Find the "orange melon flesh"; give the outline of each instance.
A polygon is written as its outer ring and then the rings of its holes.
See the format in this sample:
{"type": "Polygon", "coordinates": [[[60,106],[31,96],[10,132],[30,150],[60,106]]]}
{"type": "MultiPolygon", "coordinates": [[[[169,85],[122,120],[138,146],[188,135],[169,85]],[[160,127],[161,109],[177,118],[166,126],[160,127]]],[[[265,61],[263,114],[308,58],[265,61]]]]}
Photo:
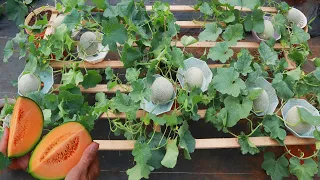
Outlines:
{"type": "Polygon", "coordinates": [[[29,162],[29,172],[33,176],[40,179],[63,179],[67,174],[79,161],[85,149],[89,146],[92,141],[92,139],[89,133],[80,123],[74,122],[69,122],[55,128],[48,134],[43,138],[33,152],[29,162]]]}
{"type": "Polygon", "coordinates": [[[18,97],[14,107],[13,113],[10,122],[10,127],[8,145],[8,158],[18,157],[22,156],[29,152],[36,144],[40,138],[42,132],[43,126],[43,116],[42,111],[38,105],[32,100],[28,98],[24,97],[18,97]]]}

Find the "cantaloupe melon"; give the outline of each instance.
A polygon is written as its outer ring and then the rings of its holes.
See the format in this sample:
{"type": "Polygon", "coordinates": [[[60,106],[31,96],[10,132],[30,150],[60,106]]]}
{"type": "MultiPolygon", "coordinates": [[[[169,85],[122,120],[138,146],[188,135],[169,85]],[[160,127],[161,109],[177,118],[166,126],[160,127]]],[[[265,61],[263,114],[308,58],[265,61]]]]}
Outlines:
{"type": "Polygon", "coordinates": [[[30,174],[36,178],[41,179],[63,179],[72,168],[79,162],[84,151],[90,144],[93,141],[89,133],[84,126],[77,122],[69,122],[57,127],[50,131],[40,142],[35,149],[31,156],[28,169],[30,174]]]}
{"type": "Polygon", "coordinates": [[[8,145],[8,156],[9,158],[22,156],[29,152],[36,144],[40,138],[42,132],[43,126],[43,116],[42,111],[38,105],[32,100],[28,98],[24,97],[18,97],[14,107],[13,113],[10,122],[10,129],[8,145]]]}
{"type": "Polygon", "coordinates": [[[258,36],[263,39],[267,40],[271,38],[272,37],[274,37],[274,28],[272,23],[270,23],[272,22],[268,20],[264,20],[264,27],[265,25],[264,31],[263,33],[259,33],[258,36]]]}
{"type": "Polygon", "coordinates": [[[21,94],[25,96],[26,95],[29,93],[37,91],[41,88],[41,83],[40,78],[35,75],[31,73],[27,74],[25,74],[21,76],[18,80],[18,89],[21,94]]]}
{"type": "Polygon", "coordinates": [[[184,75],[184,82],[188,89],[191,90],[195,88],[201,88],[203,83],[204,76],[202,71],[198,68],[196,67],[192,67],[188,69],[184,75]]]}
{"type": "Polygon", "coordinates": [[[303,134],[309,131],[312,127],[312,125],[306,123],[301,121],[300,118],[298,111],[298,108],[305,108],[301,106],[293,106],[292,109],[291,107],[287,113],[286,122],[288,122],[288,126],[297,133],[299,134],[303,134]]]}
{"type": "Polygon", "coordinates": [[[258,113],[265,112],[267,109],[268,111],[269,103],[269,97],[266,91],[263,89],[261,93],[258,97],[258,98],[253,101],[253,110],[258,113]]]}
{"type": "Polygon", "coordinates": [[[99,44],[97,40],[97,37],[95,33],[91,32],[86,32],[81,35],[79,43],[80,49],[82,51],[86,53],[86,55],[93,55],[97,53],[99,44]]]}
{"type": "Polygon", "coordinates": [[[163,77],[159,77],[155,79],[151,87],[152,92],[151,97],[151,101],[155,104],[165,104],[169,102],[172,98],[174,94],[174,89],[172,84],[170,81],[163,77]]]}

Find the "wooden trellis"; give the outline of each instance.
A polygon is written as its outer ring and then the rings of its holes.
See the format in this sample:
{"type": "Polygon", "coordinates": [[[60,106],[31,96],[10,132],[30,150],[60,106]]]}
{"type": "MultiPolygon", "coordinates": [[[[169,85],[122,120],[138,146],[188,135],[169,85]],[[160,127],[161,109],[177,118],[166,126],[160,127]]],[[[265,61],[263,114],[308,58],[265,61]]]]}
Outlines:
{"type": "MultiPolygon", "coordinates": [[[[196,149],[206,149],[229,148],[239,148],[238,139],[236,138],[211,138],[207,139],[196,139],[196,149]]],[[[135,141],[131,140],[94,140],[100,144],[100,150],[132,150],[134,146],[135,141]]],[[[96,64],[92,64],[85,62],[81,62],[79,66],[80,68],[93,69],[104,69],[109,66],[113,69],[121,69],[125,67],[120,60],[114,59],[110,60],[107,55],[104,61],[96,64]]],[[[119,85],[111,89],[107,89],[107,84],[98,84],[95,88],[84,89],[81,85],[80,88],[83,93],[96,93],[100,92],[109,93],[115,93],[118,89],[122,92],[130,92],[131,87],[126,85],[119,85]]],[[[268,137],[249,137],[250,141],[258,147],[269,146],[280,146],[278,142],[268,137]]],[[[307,145],[314,144],[316,140],[314,139],[306,139],[298,138],[289,134],[283,142],[287,145],[307,145]]],[[[191,28],[203,28],[205,23],[198,21],[177,21],[176,24],[180,25],[180,28],[190,29],[191,28]]],[[[244,40],[231,47],[234,49],[244,48],[257,50],[259,47],[259,43],[255,42],[249,42],[244,40]]],[[[169,9],[173,12],[180,12],[191,13],[196,11],[192,6],[178,5],[171,5],[169,9]]],[[[76,61],[50,61],[50,65],[55,69],[60,69],[73,63],[80,63],[76,61]]],[[[198,42],[188,46],[188,48],[210,48],[216,45],[218,42],[198,42]]],[[[124,113],[116,114],[109,112],[101,115],[100,119],[114,119],[116,118],[125,119],[126,115],[124,113]]],[[[270,13],[277,13],[278,9],[270,7],[259,7],[262,11],[270,13]]],[[[283,47],[280,43],[276,43],[274,48],[280,50],[285,50],[290,47],[283,47]]],[[[210,68],[217,68],[227,64],[208,64],[210,68]]],[[[245,12],[252,11],[249,9],[236,6],[235,9],[245,12]]],[[[146,112],[140,109],[137,113],[137,118],[142,117],[146,112]]],[[[203,118],[204,118],[206,110],[202,109],[197,112],[203,118]]],[[[179,48],[183,48],[182,42],[178,41],[173,43],[179,48]]],[[[62,84],[55,84],[54,87],[55,91],[58,91],[58,87],[62,84]]],[[[50,28],[46,29],[46,36],[52,32],[50,28]]],[[[152,10],[152,6],[145,6],[148,11],[152,10]]],[[[58,16],[53,15],[50,21],[54,20],[58,16]]],[[[154,127],[158,131],[161,129],[158,127],[154,127]]],[[[307,31],[307,26],[304,30],[307,31]]]]}

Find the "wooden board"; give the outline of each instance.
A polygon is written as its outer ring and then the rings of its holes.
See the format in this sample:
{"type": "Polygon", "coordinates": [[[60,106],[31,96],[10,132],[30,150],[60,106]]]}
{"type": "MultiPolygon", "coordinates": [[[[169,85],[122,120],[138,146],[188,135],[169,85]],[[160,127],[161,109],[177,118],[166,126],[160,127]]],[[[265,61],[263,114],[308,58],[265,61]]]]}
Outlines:
{"type": "MultiPolygon", "coordinates": [[[[240,146],[237,138],[212,138],[208,139],[196,139],[196,143],[195,148],[198,149],[212,149],[233,148],[239,148],[240,146]]],[[[123,150],[132,150],[134,146],[135,141],[133,140],[93,140],[96,142],[100,144],[99,150],[116,150],[114,151],[123,150]]],[[[268,137],[249,137],[249,139],[252,143],[258,147],[279,146],[281,146],[278,142],[268,137]]],[[[294,136],[287,136],[284,142],[287,145],[310,145],[315,143],[317,141],[314,139],[306,139],[298,138],[294,136]]]]}

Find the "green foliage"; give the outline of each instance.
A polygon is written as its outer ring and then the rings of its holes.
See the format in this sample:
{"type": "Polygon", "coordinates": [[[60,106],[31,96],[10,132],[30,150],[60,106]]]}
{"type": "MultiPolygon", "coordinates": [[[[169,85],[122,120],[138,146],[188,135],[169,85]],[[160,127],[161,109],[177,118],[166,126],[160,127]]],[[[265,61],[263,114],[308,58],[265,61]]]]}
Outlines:
{"type": "Polygon", "coordinates": [[[284,124],[283,121],[279,120],[281,119],[275,115],[266,115],[263,120],[262,123],[264,127],[264,129],[267,135],[268,135],[273,139],[277,140],[281,145],[284,145],[284,140],[286,136],[286,132],[284,128],[284,124]]]}
{"type": "Polygon", "coordinates": [[[11,164],[11,160],[1,152],[0,153],[0,169],[1,171],[5,169],[11,164]]]}
{"type": "MultiPolygon", "coordinates": [[[[76,121],[81,123],[89,130],[93,129],[95,120],[103,113],[119,115],[119,118],[108,118],[111,131],[130,140],[136,140],[133,153],[135,164],[127,173],[130,179],[148,178],[152,170],[164,167],[172,168],[176,165],[180,147],[184,152],[184,157],[189,160],[195,149],[195,140],[189,129],[189,121],[199,121],[202,115],[198,109],[206,109],[205,120],[218,130],[231,135],[237,138],[243,154],[257,154],[260,150],[251,142],[249,137],[260,136],[268,136],[282,145],[286,136],[283,121],[276,113],[259,117],[252,113],[253,100],[259,97],[262,89],[252,89],[251,84],[256,82],[259,77],[263,77],[270,82],[275,89],[282,105],[289,99],[303,96],[317,108],[320,97],[320,68],[306,75],[300,68],[305,62],[310,52],[307,42],[309,35],[299,28],[287,21],[285,14],[291,8],[285,3],[278,3],[271,1],[267,4],[277,6],[281,12],[272,15],[272,22],[277,33],[281,34],[281,45],[290,47],[274,50],[276,39],[260,42],[259,53],[251,53],[245,48],[236,53],[231,48],[244,38],[245,31],[253,31],[260,33],[264,31],[264,12],[258,8],[262,0],[219,0],[200,2],[194,8],[200,10],[206,28],[197,36],[182,36],[179,44],[179,27],[168,3],[155,2],[148,13],[143,1],[123,0],[115,5],[110,5],[107,1],[93,0],[93,6],[85,5],[85,0],[63,0],[56,5],[58,10],[67,15],[62,24],[55,29],[55,33],[42,39],[34,35],[26,35],[22,29],[13,39],[8,41],[4,49],[4,59],[5,63],[20,48],[20,57],[27,60],[25,70],[32,72],[41,71],[49,66],[53,59],[68,64],[60,69],[55,69],[55,75],[61,74],[61,85],[56,93],[47,93],[35,92],[27,95],[38,103],[44,114],[46,127],[53,127],[65,122],[76,121]],[[229,64],[222,67],[212,69],[213,79],[205,92],[198,88],[189,91],[181,87],[177,78],[177,68],[185,68],[184,60],[194,56],[187,47],[199,41],[218,41],[215,46],[205,50],[200,59],[217,61],[229,64]],[[74,36],[78,29],[87,29],[93,32],[100,32],[104,35],[96,39],[118,56],[125,67],[125,71],[106,67],[103,75],[100,70],[95,70],[83,60],[73,63],[68,62],[80,59],[76,51],[81,34],[74,36]],[[140,113],[141,104],[150,100],[151,92],[149,85],[154,79],[156,73],[169,80],[175,88],[176,94],[171,112],[160,116],[150,113],[140,113]],[[79,84],[86,88],[93,88],[103,81],[107,83],[108,90],[117,86],[127,92],[117,91],[113,97],[101,92],[95,94],[95,102],[89,104],[87,98],[80,90],[79,84]],[[231,132],[241,119],[248,121],[247,135],[242,132],[239,136],[231,132]],[[297,64],[297,68],[289,71],[286,59],[281,56],[288,51],[288,57],[297,64]],[[233,6],[250,7],[251,12],[241,12],[233,6]],[[161,125],[160,132],[150,129],[152,125],[161,125]],[[90,13],[94,7],[100,8],[103,13],[90,13]]],[[[300,177],[312,177],[315,172],[314,162],[305,159],[306,165],[300,165],[293,159],[288,163],[283,155],[278,159],[271,153],[266,153],[262,167],[272,179],[281,179],[288,176],[289,172],[300,177]]],[[[303,110],[300,114],[302,120],[318,126],[318,118],[303,110]]],[[[30,27],[22,27],[38,31],[44,30],[49,21],[45,19],[30,27]]],[[[12,106],[5,106],[1,114],[1,119],[12,112],[12,106]]],[[[19,20],[18,16],[22,11],[15,14],[11,13],[13,19],[19,20]]],[[[319,140],[319,133],[315,130],[314,135],[319,140]]],[[[31,0],[22,2],[28,6],[31,0]]],[[[9,2],[10,7],[18,2],[9,2]]]]}
{"type": "Polygon", "coordinates": [[[216,41],[219,36],[222,32],[222,30],[218,25],[217,23],[209,23],[205,25],[205,30],[200,33],[199,36],[199,41],[216,41]]]}
{"type": "Polygon", "coordinates": [[[238,142],[240,145],[240,149],[243,155],[244,154],[248,154],[248,153],[252,155],[259,153],[261,151],[250,141],[249,137],[242,132],[241,133],[238,137],[238,142]]]}
{"type": "Polygon", "coordinates": [[[316,162],[312,159],[306,159],[302,165],[300,163],[300,159],[296,158],[298,157],[293,157],[291,158],[290,159],[290,163],[289,167],[290,173],[295,175],[298,179],[299,180],[312,180],[314,175],[317,174],[318,170],[318,166],[316,162]]]}
{"type": "Polygon", "coordinates": [[[175,167],[176,163],[177,163],[177,159],[179,152],[177,145],[177,139],[176,139],[169,141],[166,146],[166,153],[162,161],[161,162],[162,165],[168,168],[172,168],[175,167]]]}
{"type": "Polygon", "coordinates": [[[240,96],[239,95],[241,90],[243,90],[247,87],[246,86],[242,79],[239,78],[239,73],[235,71],[236,70],[232,67],[230,68],[218,68],[217,70],[217,74],[213,79],[213,85],[215,89],[223,94],[228,94],[233,96],[234,97],[240,96]]]}
{"type": "Polygon", "coordinates": [[[87,74],[84,77],[82,84],[82,86],[86,89],[94,87],[102,81],[102,77],[99,73],[98,71],[94,70],[89,70],[88,72],[87,70],[87,74]]]}
{"type": "Polygon", "coordinates": [[[288,167],[289,163],[286,157],[284,156],[282,156],[277,159],[275,159],[275,157],[274,153],[270,152],[266,152],[264,155],[264,160],[261,166],[271,178],[273,180],[282,180],[284,176],[285,177],[288,177],[289,175],[289,171],[288,167]]]}
{"type": "Polygon", "coordinates": [[[302,121],[315,126],[319,126],[320,124],[320,116],[316,116],[312,115],[309,111],[303,108],[298,108],[298,111],[300,118],[302,121]]]}
{"type": "Polygon", "coordinates": [[[217,60],[222,61],[220,62],[225,63],[233,54],[233,50],[231,49],[229,49],[228,44],[227,42],[218,42],[216,45],[216,46],[210,48],[209,52],[207,56],[208,59],[217,60]]]}

